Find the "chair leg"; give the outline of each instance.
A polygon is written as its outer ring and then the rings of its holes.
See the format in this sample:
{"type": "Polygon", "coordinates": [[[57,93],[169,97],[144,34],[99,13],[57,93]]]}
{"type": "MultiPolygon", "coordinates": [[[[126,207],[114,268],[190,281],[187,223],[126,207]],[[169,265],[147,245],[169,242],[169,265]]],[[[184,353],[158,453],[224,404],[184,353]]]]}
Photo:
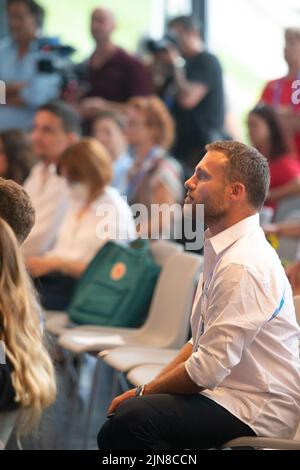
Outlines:
{"type": "Polygon", "coordinates": [[[92,420],[93,412],[97,394],[98,383],[99,381],[100,369],[102,362],[100,358],[97,358],[95,369],[93,374],[93,378],[92,387],[88,403],[88,407],[85,426],[84,427],[85,432],[84,435],[83,446],[83,450],[87,450],[90,435],[92,420]]]}

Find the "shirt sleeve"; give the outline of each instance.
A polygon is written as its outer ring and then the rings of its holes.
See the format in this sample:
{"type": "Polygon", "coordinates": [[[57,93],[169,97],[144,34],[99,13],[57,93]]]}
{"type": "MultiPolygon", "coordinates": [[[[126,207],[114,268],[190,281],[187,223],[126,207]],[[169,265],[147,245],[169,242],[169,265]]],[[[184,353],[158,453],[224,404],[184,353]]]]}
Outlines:
{"type": "Polygon", "coordinates": [[[32,108],[36,108],[59,97],[60,92],[61,79],[57,73],[52,74],[48,74],[36,73],[26,87],[21,91],[20,95],[22,99],[27,106],[32,108]]]}
{"type": "Polygon", "coordinates": [[[208,324],[204,324],[204,332],[200,339],[196,350],[185,364],[187,372],[193,382],[202,388],[212,390],[218,387],[231,372],[234,367],[239,364],[244,351],[253,341],[260,330],[272,317],[277,308],[275,301],[269,294],[263,280],[258,278],[243,266],[235,265],[230,265],[219,272],[218,277],[214,283],[213,291],[210,295],[209,307],[207,312],[208,324]]]}
{"type": "Polygon", "coordinates": [[[209,53],[205,53],[205,55],[201,54],[195,61],[188,71],[187,76],[188,80],[200,83],[206,86],[209,90],[218,86],[222,81],[222,69],[219,61],[214,55],[209,53]]]}

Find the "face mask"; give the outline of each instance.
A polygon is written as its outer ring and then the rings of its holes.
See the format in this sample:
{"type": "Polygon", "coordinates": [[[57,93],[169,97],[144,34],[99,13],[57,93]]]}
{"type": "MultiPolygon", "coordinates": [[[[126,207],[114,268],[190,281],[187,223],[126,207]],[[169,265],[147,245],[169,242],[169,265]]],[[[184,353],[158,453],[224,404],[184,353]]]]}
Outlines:
{"type": "Polygon", "coordinates": [[[89,195],[89,191],[87,186],[83,183],[73,183],[69,185],[70,191],[70,195],[72,200],[78,202],[85,203],[88,199],[89,195]]]}

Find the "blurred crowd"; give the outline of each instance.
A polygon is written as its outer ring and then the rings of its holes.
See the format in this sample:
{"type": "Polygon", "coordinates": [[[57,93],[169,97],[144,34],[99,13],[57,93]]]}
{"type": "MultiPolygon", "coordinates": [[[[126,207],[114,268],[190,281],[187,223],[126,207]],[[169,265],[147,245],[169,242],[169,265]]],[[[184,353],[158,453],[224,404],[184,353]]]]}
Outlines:
{"type": "MultiPolygon", "coordinates": [[[[31,198],[36,212],[36,223],[24,247],[28,267],[42,292],[51,292],[50,299],[55,299],[54,306],[45,294],[47,308],[65,308],[74,287],[74,280],[79,278],[104,241],[94,237],[97,220],[94,208],[106,202],[113,204],[119,214],[118,224],[128,227],[127,241],[134,238],[134,221],[129,206],[140,203],[150,208],[152,204],[183,204],[183,182],[193,174],[195,167],[205,152],[205,146],[212,141],[236,139],[238,131],[230,124],[222,67],[217,57],[208,51],[202,36],[201,27],[193,17],[182,16],[171,19],[167,25],[165,36],[160,41],[144,40],[143,57],[137,58],[114,43],[112,36],[118,25],[113,11],[103,8],[96,8],[91,14],[90,31],[95,44],[94,51],[83,63],[75,64],[71,59],[73,49],[43,35],[45,10],[34,0],[7,0],[7,13],[10,36],[0,43],[0,79],[6,83],[6,105],[0,106],[0,176],[23,185],[31,198]],[[68,292],[67,298],[56,289],[63,284],[63,292],[68,292]]],[[[266,83],[258,102],[249,113],[247,121],[249,140],[269,161],[271,176],[270,192],[266,203],[274,217],[280,201],[300,193],[300,105],[292,102],[293,82],[300,77],[300,29],[290,28],[285,31],[285,46],[284,55],[288,68],[286,76],[266,83]]],[[[140,221],[140,231],[166,231],[161,220],[150,220],[140,221]]]]}

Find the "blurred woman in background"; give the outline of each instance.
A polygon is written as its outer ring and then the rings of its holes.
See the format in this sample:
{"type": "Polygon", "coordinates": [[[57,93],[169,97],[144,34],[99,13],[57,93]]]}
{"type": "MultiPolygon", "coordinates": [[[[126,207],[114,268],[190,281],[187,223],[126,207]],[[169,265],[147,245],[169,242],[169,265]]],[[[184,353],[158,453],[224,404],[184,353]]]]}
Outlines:
{"type": "Polygon", "coordinates": [[[159,98],[152,96],[147,98],[132,98],[128,103],[126,134],[131,148],[134,161],[133,166],[129,174],[129,182],[127,190],[127,194],[130,204],[143,204],[148,210],[148,220],[141,220],[140,232],[150,232],[169,233],[171,222],[164,224],[159,218],[151,220],[151,205],[165,205],[171,206],[176,203],[182,204],[183,194],[183,176],[180,164],[168,154],[173,144],[175,132],[175,124],[167,108],[159,98]],[[145,224],[145,230],[141,227],[145,224]]]}
{"type": "Polygon", "coordinates": [[[92,135],[108,150],[113,162],[113,176],[112,187],[116,188],[122,195],[126,194],[126,190],[128,185],[128,173],[132,166],[132,158],[128,151],[128,143],[124,132],[125,126],[125,120],[122,115],[112,112],[106,111],[108,112],[103,112],[97,115],[92,124],[92,135]]]}
{"type": "Polygon", "coordinates": [[[29,135],[22,131],[18,130],[11,130],[0,133],[0,177],[12,180],[22,185],[29,175],[31,169],[36,162],[31,145],[29,135]]]}
{"type": "Polygon", "coordinates": [[[40,420],[43,410],[48,407],[54,402],[56,395],[56,386],[53,366],[43,341],[43,334],[41,326],[40,309],[24,264],[22,253],[12,230],[4,220],[0,218],[0,339],[5,346],[6,364],[0,366],[0,412],[18,410],[17,434],[21,436],[28,433],[34,429],[40,420]]]}
{"type": "Polygon", "coordinates": [[[275,209],[278,202],[283,198],[291,196],[300,192],[300,164],[297,160],[297,156],[293,151],[290,137],[287,132],[275,110],[271,107],[263,104],[260,104],[249,113],[248,120],[249,135],[252,145],[260,151],[269,160],[271,179],[270,190],[267,204],[275,209]]]}
{"type": "Polygon", "coordinates": [[[94,139],[87,138],[69,147],[61,157],[58,168],[60,174],[65,177],[70,187],[70,193],[71,203],[64,221],[54,248],[44,256],[27,258],[27,265],[35,281],[36,286],[40,293],[42,305],[49,310],[63,310],[67,309],[78,280],[101,247],[109,240],[125,243],[136,238],[136,232],[132,214],[129,207],[116,189],[110,187],[113,172],[111,158],[103,146],[94,139]]]}

